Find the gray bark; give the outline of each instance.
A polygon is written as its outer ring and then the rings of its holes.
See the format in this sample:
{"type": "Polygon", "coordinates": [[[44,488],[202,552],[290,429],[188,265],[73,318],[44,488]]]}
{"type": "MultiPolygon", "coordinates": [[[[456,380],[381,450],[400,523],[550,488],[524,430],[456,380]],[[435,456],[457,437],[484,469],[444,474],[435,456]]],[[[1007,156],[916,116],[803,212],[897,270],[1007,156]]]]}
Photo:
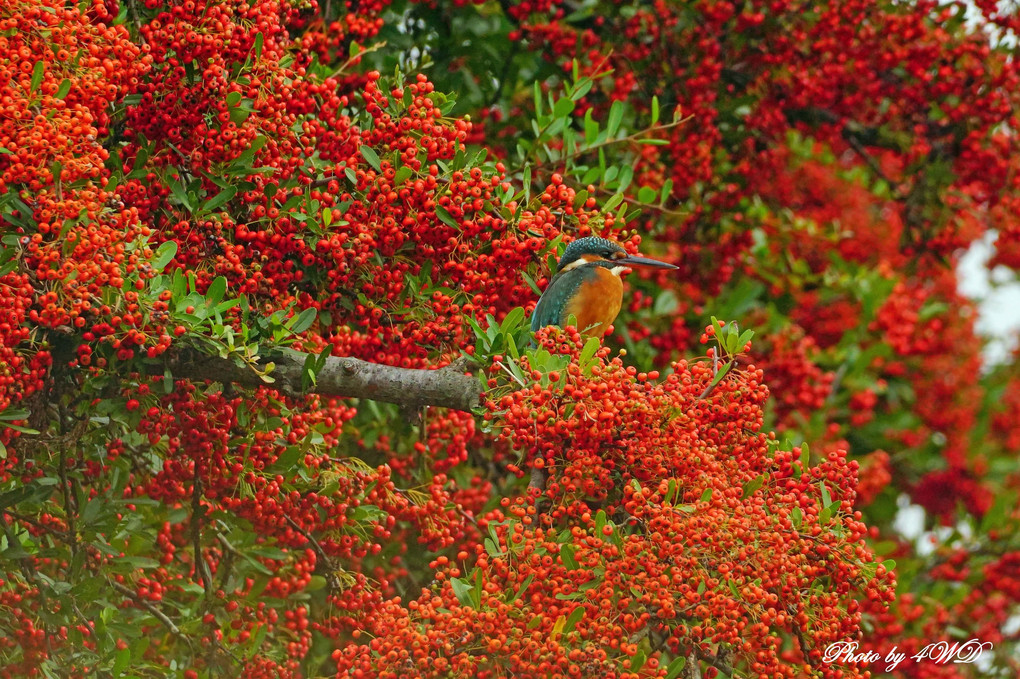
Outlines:
{"type": "MultiPolygon", "coordinates": [[[[475,377],[466,373],[467,367],[462,360],[440,369],[409,369],[373,363],[349,357],[329,357],[317,375],[316,383],[307,389],[302,389],[302,375],[307,354],[291,351],[262,361],[261,369],[271,362],[275,365],[269,375],[274,380],[271,384],[248,366],[236,364],[233,360],[192,350],[184,350],[170,358],[166,366],[174,377],[198,380],[208,380],[248,387],[269,386],[290,395],[315,394],[330,397],[361,398],[397,404],[406,408],[433,406],[469,411],[481,403],[481,382],[475,377]]],[[[153,373],[162,374],[162,368],[154,366],[153,373]]]]}

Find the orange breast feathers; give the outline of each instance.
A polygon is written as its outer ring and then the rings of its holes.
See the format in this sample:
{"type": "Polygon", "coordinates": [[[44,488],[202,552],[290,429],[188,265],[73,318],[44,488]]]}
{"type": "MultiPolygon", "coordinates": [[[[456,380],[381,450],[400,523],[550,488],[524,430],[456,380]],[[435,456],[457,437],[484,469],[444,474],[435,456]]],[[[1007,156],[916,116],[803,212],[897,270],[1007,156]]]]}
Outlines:
{"type": "Polygon", "coordinates": [[[621,308],[623,293],[622,279],[604,267],[595,267],[592,276],[583,282],[578,291],[565,306],[562,322],[565,326],[568,315],[576,316],[577,326],[583,335],[601,337],[616,318],[621,308]]]}

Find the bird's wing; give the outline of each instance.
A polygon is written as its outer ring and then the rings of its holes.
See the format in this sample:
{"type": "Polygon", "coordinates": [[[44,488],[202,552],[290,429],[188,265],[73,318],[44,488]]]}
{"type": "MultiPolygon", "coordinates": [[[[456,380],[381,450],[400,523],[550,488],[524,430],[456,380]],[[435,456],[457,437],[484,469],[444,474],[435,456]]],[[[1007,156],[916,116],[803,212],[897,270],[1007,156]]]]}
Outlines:
{"type": "MultiPolygon", "coordinates": [[[[531,328],[533,332],[550,325],[559,325],[563,322],[562,313],[566,305],[565,302],[575,294],[585,277],[581,275],[556,275],[550,282],[535,308],[531,318],[531,328]]],[[[580,270],[575,270],[567,273],[578,274],[580,270]]]]}

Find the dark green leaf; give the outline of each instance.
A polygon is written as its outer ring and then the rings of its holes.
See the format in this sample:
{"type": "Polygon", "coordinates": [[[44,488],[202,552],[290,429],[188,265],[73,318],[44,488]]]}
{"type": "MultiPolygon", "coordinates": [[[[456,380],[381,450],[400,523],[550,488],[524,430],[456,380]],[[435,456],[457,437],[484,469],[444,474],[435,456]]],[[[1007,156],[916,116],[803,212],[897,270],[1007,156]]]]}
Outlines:
{"type": "Polygon", "coordinates": [[[370,165],[377,171],[381,171],[381,165],[379,156],[372,148],[362,145],[360,149],[361,154],[370,165]]]}
{"type": "Polygon", "coordinates": [[[316,318],[317,312],[316,308],[309,308],[302,311],[296,318],[291,329],[292,333],[299,334],[309,329],[316,318]]]}
{"type": "Polygon", "coordinates": [[[30,85],[30,92],[35,93],[41,84],[43,79],[45,66],[42,60],[35,62],[32,74],[30,85]]]}
{"type": "Polygon", "coordinates": [[[686,657],[681,656],[674,659],[667,667],[666,679],[675,679],[680,676],[686,664],[686,657]]]}
{"type": "Polygon", "coordinates": [[[64,99],[70,91],[71,87],[71,83],[70,79],[65,78],[61,82],[55,95],[56,99],[64,99]]]}
{"type": "Polygon", "coordinates": [[[579,565],[574,556],[574,550],[573,546],[569,544],[566,544],[561,547],[560,556],[563,563],[566,568],[571,571],[579,569],[579,565]]]}
{"type": "Polygon", "coordinates": [[[742,499],[745,499],[755,493],[763,484],[766,478],[766,474],[762,474],[745,484],[743,488],[742,499]]]}
{"type": "Polygon", "coordinates": [[[526,593],[527,589],[530,585],[534,578],[534,574],[531,574],[522,582],[520,586],[513,596],[508,599],[506,603],[512,603],[521,596],[526,593]]]}
{"type": "Polygon", "coordinates": [[[583,619],[585,611],[584,606],[577,606],[571,613],[566,620],[563,630],[563,633],[569,633],[574,631],[578,623],[583,619]]]}
{"type": "Polygon", "coordinates": [[[219,275],[210,285],[206,293],[205,298],[206,304],[210,306],[217,305],[222,299],[225,293],[227,285],[227,281],[225,277],[219,275]]]}
{"type": "Polygon", "coordinates": [[[459,225],[449,212],[444,207],[437,205],[435,209],[436,214],[439,219],[446,224],[452,227],[459,228],[459,225]]]}
{"type": "Polygon", "coordinates": [[[222,190],[215,196],[205,203],[204,209],[208,211],[214,211],[225,204],[235,196],[237,192],[237,188],[232,186],[222,190]]]}

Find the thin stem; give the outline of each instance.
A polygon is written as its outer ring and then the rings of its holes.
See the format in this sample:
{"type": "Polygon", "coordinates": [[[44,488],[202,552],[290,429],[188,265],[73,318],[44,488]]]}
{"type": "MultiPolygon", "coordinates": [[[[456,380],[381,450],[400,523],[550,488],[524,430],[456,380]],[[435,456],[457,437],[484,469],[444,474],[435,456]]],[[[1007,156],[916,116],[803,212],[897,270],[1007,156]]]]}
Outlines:
{"type": "MultiPolygon", "coordinates": [[[[646,134],[656,132],[668,130],[690,121],[694,116],[687,116],[667,124],[654,126],[637,131],[625,137],[610,139],[588,146],[583,147],[572,153],[556,159],[556,163],[566,163],[584,155],[608,146],[621,143],[636,142],[646,134]]],[[[510,176],[524,171],[524,164],[509,172],[510,176]]],[[[541,167],[546,164],[536,158],[536,162],[530,163],[531,167],[541,167]]]]}
{"type": "Polygon", "coordinates": [[[213,586],[212,579],[207,563],[202,555],[201,538],[202,529],[201,522],[202,507],[201,503],[202,487],[199,464],[197,459],[194,463],[194,474],[192,498],[192,512],[191,535],[194,553],[194,561],[196,576],[200,578],[207,598],[212,592],[213,586]]]}
{"type": "Polygon", "coordinates": [[[192,650],[192,642],[187,636],[183,634],[171,619],[152,603],[140,597],[136,592],[125,586],[113,580],[107,579],[108,583],[117,591],[131,600],[144,609],[160,622],[170,633],[174,637],[181,641],[192,650]]]}

